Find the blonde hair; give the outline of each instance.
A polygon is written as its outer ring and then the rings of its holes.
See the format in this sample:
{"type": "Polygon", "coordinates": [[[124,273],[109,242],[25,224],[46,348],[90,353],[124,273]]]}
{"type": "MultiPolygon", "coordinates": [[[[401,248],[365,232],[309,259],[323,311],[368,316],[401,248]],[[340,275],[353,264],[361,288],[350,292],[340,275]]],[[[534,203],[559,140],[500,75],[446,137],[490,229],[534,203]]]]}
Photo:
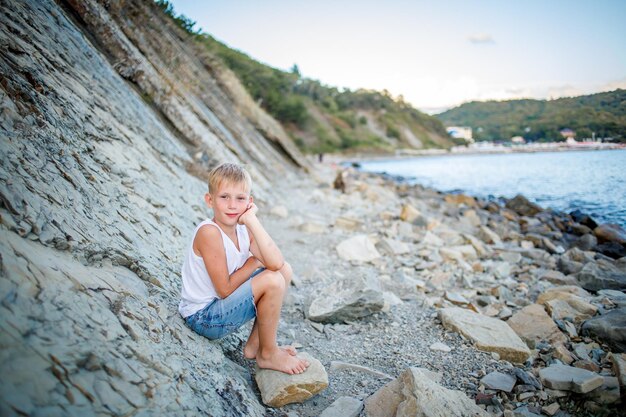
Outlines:
{"type": "Polygon", "coordinates": [[[232,163],[223,163],[213,169],[209,174],[208,184],[209,188],[209,193],[213,194],[217,192],[220,186],[224,182],[235,184],[243,183],[248,193],[251,191],[252,182],[249,174],[242,166],[232,163]]]}

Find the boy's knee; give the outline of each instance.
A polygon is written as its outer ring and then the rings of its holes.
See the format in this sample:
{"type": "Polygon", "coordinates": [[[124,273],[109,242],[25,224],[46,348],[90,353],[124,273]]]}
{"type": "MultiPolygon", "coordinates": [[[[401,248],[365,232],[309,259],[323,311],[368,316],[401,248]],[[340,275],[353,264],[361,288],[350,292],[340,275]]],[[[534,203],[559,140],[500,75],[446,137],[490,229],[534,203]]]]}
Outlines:
{"type": "Polygon", "coordinates": [[[267,284],[270,289],[283,291],[285,288],[285,280],[282,274],[276,271],[267,271],[265,278],[267,280],[267,284]]]}
{"type": "Polygon", "coordinates": [[[293,275],[293,271],[291,266],[289,263],[285,262],[283,266],[279,271],[280,273],[283,277],[286,285],[289,286],[290,283],[293,275]]]}

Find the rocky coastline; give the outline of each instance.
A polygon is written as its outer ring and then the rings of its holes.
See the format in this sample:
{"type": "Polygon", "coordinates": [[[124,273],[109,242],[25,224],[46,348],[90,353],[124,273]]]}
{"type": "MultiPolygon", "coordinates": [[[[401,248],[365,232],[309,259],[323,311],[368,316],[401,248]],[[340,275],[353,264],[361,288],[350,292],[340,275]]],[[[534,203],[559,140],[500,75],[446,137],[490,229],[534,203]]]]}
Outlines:
{"type": "Polygon", "coordinates": [[[591,227],[586,219],[544,211],[531,214],[465,196],[449,195],[351,171],[341,175],[345,193],[332,187],[338,173],[333,165],[319,164],[301,154],[280,125],[261,109],[235,77],[177,27],[155,3],[138,0],[85,0],[21,2],[10,0],[0,6],[1,99],[0,186],[0,416],[251,416],[414,415],[417,404],[438,404],[439,415],[588,415],[619,414],[624,388],[624,275],[623,230],[591,227]],[[221,341],[210,341],[189,330],[177,311],[180,293],[180,266],[194,226],[209,215],[203,203],[207,171],[223,160],[246,165],[254,180],[254,193],[263,221],[297,274],[284,306],[278,338],[319,360],[320,379],[327,377],[328,387],[307,400],[282,398],[277,409],[259,393],[258,371],[242,357],[241,347],[247,328],[221,341]],[[486,319],[485,329],[498,328],[497,344],[472,330],[471,322],[486,319]],[[563,381],[579,368],[590,373],[563,381]]]}
{"type": "MultiPolygon", "coordinates": [[[[519,195],[502,205],[461,194],[444,194],[421,186],[398,183],[383,176],[342,169],[331,164],[318,168],[314,185],[295,185],[283,205],[267,206],[269,226],[298,274],[285,307],[280,337],[317,357],[329,372],[329,388],[310,400],[273,411],[274,415],[397,415],[389,411],[409,400],[396,397],[399,391],[416,393],[423,369],[435,373],[431,382],[442,389],[458,391],[471,400],[456,411],[470,416],[475,405],[486,415],[511,416],[555,415],[564,416],[609,415],[620,411],[625,375],[626,261],[623,257],[624,231],[614,226],[598,225],[581,213],[566,214],[545,210],[519,195]],[[343,179],[344,192],[331,188],[338,175],[343,179]],[[396,384],[396,394],[387,386],[396,384]],[[375,404],[384,404],[384,414],[375,404]]],[[[437,398],[421,399],[445,407],[450,391],[437,398]]]]}

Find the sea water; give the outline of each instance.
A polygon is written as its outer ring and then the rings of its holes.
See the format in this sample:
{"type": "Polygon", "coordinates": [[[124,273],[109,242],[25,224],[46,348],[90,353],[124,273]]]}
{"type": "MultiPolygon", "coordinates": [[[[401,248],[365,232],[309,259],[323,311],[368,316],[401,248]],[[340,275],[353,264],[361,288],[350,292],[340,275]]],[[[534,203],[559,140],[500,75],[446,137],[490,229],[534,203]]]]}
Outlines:
{"type": "Polygon", "coordinates": [[[416,183],[445,192],[461,192],[488,199],[509,198],[521,194],[543,207],[568,212],[578,209],[591,216],[599,223],[616,223],[626,228],[626,150],[606,150],[602,151],[581,151],[493,154],[430,156],[412,158],[360,161],[362,171],[385,173],[412,183],[416,183]]]}

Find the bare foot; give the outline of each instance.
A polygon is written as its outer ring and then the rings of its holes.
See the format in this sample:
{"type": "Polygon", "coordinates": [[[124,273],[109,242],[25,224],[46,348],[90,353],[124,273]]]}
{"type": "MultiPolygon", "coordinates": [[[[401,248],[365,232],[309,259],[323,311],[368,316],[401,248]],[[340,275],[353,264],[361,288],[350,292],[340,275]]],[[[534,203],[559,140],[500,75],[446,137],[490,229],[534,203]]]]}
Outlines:
{"type": "MultiPolygon", "coordinates": [[[[245,358],[250,359],[255,359],[257,355],[258,347],[259,346],[254,346],[246,345],[243,350],[243,354],[245,358]]],[[[279,348],[293,356],[297,355],[297,351],[296,348],[290,345],[285,345],[287,346],[279,346],[279,348]]]]}
{"type": "Polygon", "coordinates": [[[260,351],[256,359],[258,366],[265,369],[271,369],[290,374],[300,374],[306,371],[306,368],[310,365],[308,361],[301,359],[296,356],[293,356],[286,351],[277,347],[270,352],[266,354],[265,351],[260,351]]]}

